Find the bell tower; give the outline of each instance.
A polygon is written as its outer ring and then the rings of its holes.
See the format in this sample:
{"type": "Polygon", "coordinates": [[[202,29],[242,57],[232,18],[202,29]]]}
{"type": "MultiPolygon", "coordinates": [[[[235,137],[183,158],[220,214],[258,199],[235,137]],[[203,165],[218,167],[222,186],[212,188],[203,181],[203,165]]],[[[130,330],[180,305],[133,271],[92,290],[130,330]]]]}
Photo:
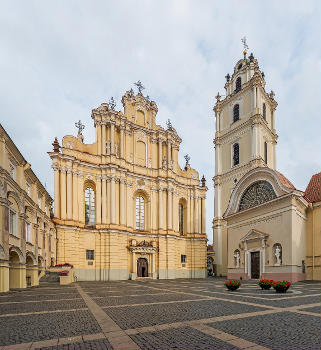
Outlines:
{"type": "Polygon", "coordinates": [[[227,252],[226,225],[224,218],[224,213],[229,203],[231,194],[239,179],[253,168],[265,166],[274,170],[276,166],[276,158],[275,153],[277,138],[275,127],[275,110],[278,104],[274,99],[274,92],[266,93],[265,88],[265,75],[260,69],[257,59],[251,53],[248,58],[246,48],[243,52],[243,57],[236,64],[232,75],[226,74],[225,93],[223,100],[219,93],[215,96],[217,101],[213,109],[215,113],[216,123],[216,130],[214,142],[215,148],[215,175],[213,179],[215,192],[213,228],[213,239],[216,263],[217,275],[226,275],[227,263],[226,250],[227,252]]]}

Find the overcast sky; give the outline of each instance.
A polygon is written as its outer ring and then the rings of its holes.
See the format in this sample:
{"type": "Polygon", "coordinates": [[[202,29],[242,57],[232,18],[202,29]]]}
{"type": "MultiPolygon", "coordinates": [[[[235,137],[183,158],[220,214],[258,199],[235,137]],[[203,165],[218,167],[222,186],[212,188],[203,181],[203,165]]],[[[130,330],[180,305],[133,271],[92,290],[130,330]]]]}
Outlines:
{"type": "Polygon", "coordinates": [[[278,104],[276,115],[276,126],[279,137],[277,148],[277,168],[299,189],[304,190],[313,174],[321,171],[320,58],[320,1],[270,1],[190,1],[186,0],[156,1],[79,1],[27,1],[1,0],[0,8],[0,121],[51,195],[53,195],[53,173],[47,152],[52,150],[51,143],[56,135],[60,140],[66,134],[76,134],[74,123],[80,119],[86,126],[84,132],[86,144],[94,142],[95,132],[90,111],[114,96],[117,102],[116,109],[122,110],[121,97],[139,78],[147,89],[143,91],[158,105],[157,123],[163,126],[169,117],[183,141],[180,150],[180,165],[184,165],[183,154],[190,153],[192,166],[205,175],[209,189],[207,196],[207,231],[210,242],[212,238],[214,155],[213,141],[215,130],[213,109],[217,92],[224,94],[225,74],[231,73],[237,60],[242,57],[241,37],[246,36],[249,46],[265,75],[267,91],[274,90],[278,104]]]}

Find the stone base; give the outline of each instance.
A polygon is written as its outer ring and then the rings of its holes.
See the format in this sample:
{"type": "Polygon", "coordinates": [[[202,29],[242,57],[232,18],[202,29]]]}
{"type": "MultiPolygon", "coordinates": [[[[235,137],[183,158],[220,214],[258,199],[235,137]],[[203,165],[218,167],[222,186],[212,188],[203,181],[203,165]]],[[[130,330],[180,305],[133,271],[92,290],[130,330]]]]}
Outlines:
{"type": "Polygon", "coordinates": [[[9,268],[8,264],[3,264],[2,262],[2,264],[0,267],[0,293],[3,292],[8,292],[9,290],[9,268]]]}
{"type": "Polygon", "coordinates": [[[291,272],[283,273],[266,273],[262,274],[262,279],[271,279],[275,281],[286,280],[291,282],[292,283],[305,280],[306,278],[305,273],[291,272]]]}
{"type": "Polygon", "coordinates": [[[135,273],[131,273],[130,276],[131,281],[132,280],[136,280],[137,276],[137,274],[135,273]]]}
{"type": "Polygon", "coordinates": [[[26,288],[26,269],[25,265],[11,265],[9,269],[9,288],[12,289],[21,289],[26,288]]]}

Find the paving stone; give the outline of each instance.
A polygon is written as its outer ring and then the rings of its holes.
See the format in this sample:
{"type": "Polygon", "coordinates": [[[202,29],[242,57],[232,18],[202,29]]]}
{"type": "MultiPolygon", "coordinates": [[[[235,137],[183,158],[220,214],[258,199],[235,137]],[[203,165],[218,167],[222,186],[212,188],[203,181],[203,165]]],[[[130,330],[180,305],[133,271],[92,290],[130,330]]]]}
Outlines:
{"type": "Polygon", "coordinates": [[[239,350],[239,348],[223,341],[212,337],[199,331],[189,327],[185,327],[179,328],[157,331],[159,332],[142,333],[130,336],[139,345],[142,350],[160,350],[158,349],[167,350],[215,350],[239,350]]]}
{"type": "Polygon", "coordinates": [[[32,341],[37,341],[58,338],[76,336],[84,334],[97,333],[101,332],[100,328],[90,312],[88,311],[79,311],[73,312],[63,312],[55,313],[14,316],[0,318],[0,345],[7,345],[19,343],[26,343],[32,341]]]}
{"type": "Polygon", "coordinates": [[[274,350],[316,350],[321,348],[321,319],[317,317],[289,312],[286,311],[281,313],[265,315],[240,319],[216,322],[208,324],[207,325],[233,335],[274,350]]]}
{"type": "Polygon", "coordinates": [[[108,340],[104,338],[105,339],[97,339],[88,341],[71,343],[69,344],[65,344],[48,347],[37,348],[37,350],[89,350],[113,350],[112,346],[111,345],[108,341],[108,340]]]}

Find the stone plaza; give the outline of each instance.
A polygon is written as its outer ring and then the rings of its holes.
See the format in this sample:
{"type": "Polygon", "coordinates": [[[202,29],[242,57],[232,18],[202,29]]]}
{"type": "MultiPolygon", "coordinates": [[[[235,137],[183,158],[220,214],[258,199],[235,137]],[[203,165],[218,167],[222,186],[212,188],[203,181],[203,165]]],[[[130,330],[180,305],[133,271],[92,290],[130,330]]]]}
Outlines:
{"type": "Polygon", "coordinates": [[[18,349],[67,350],[105,350],[164,349],[234,350],[241,349],[264,350],[318,350],[321,346],[320,282],[298,282],[292,285],[286,294],[277,294],[274,290],[262,291],[254,281],[245,281],[238,290],[233,292],[227,291],[224,285],[224,279],[208,278],[195,280],[148,280],[101,282],[80,282],[66,286],[61,286],[57,283],[42,283],[37,287],[21,291],[12,291],[0,294],[0,350],[18,349]]]}

